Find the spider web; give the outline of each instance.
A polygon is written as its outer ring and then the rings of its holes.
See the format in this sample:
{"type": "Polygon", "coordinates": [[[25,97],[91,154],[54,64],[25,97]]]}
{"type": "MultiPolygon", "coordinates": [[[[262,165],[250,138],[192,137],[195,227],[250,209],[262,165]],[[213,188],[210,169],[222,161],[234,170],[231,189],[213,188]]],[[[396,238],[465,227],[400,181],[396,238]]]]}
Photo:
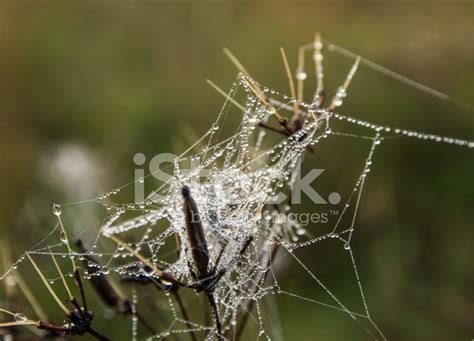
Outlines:
{"type": "MultiPolygon", "coordinates": [[[[257,337],[279,338],[278,323],[269,322],[265,312],[266,306],[280,296],[288,296],[345,314],[373,339],[386,339],[370,312],[352,242],[365,183],[369,177],[375,154],[386,139],[408,138],[469,148],[474,147],[474,142],[465,140],[381,125],[343,114],[336,110],[344,100],[346,87],[339,88],[333,100],[336,107],[330,110],[318,107],[315,101],[307,103],[262,85],[247,75],[240,73],[225,96],[226,100],[212,127],[194,144],[174,160],[171,179],[154,189],[143,201],[120,203],[120,195],[136,183],[129,183],[89,200],[54,206],[54,214],[60,219],[47,236],[28,251],[28,255],[44,263],[53,255],[57,257],[66,279],[74,276],[70,260],[76,263],[85,281],[104,276],[131,283],[123,285],[123,296],[131,303],[130,322],[132,340],[141,336],[153,339],[166,339],[171,336],[196,335],[207,338],[236,338],[246,324],[256,329],[257,337]],[[335,221],[329,221],[323,231],[314,231],[295,220],[287,219],[292,206],[277,203],[278,195],[294,187],[299,167],[314,149],[318,149],[328,140],[342,137],[355,139],[367,145],[364,159],[352,188],[342,197],[343,209],[335,221]],[[222,274],[215,284],[214,294],[222,329],[219,335],[215,322],[202,316],[210,313],[195,313],[200,309],[208,309],[198,292],[188,289],[179,289],[186,301],[201,302],[199,308],[193,309],[190,303],[184,311],[171,283],[162,278],[153,267],[163,270],[181,283],[193,283],[193,259],[185,228],[182,191],[184,185],[189,187],[199,211],[209,251],[209,267],[222,274]],[[299,256],[300,249],[316,247],[330,240],[348,256],[360,305],[353,307],[331,289],[299,256]],[[284,263],[290,261],[305,272],[318,290],[317,299],[298,294],[280,284],[284,263]],[[79,234],[65,233],[68,229],[67,213],[79,206],[91,206],[105,215],[96,226],[84,227],[79,234]],[[275,135],[260,125],[274,123],[277,115],[290,116],[299,109],[305,123],[291,135],[275,140],[275,135]],[[161,321],[152,334],[140,323],[138,311],[159,314],[161,321]],[[241,115],[242,119],[229,137],[224,134],[229,115],[241,115]],[[82,252],[68,247],[77,238],[84,240],[89,250],[82,252]],[[125,244],[110,241],[114,237],[124,240],[125,244]],[[154,301],[154,307],[147,307],[150,300],[154,301]]],[[[444,100],[458,101],[401,76],[362,58],[361,63],[444,100]]],[[[26,253],[5,270],[0,279],[8,286],[18,283],[17,273],[28,267],[26,253]]],[[[62,277],[53,271],[47,271],[47,280],[55,291],[62,291],[62,277]]],[[[19,323],[35,321],[34,314],[17,311],[11,316],[19,323]]],[[[98,306],[107,318],[115,318],[117,307],[98,306]]],[[[329,43],[329,49],[355,59],[354,53],[329,43]]],[[[299,81],[307,77],[304,71],[300,69],[295,76],[299,81]]],[[[314,43],[304,46],[305,51],[314,51],[314,43]]],[[[140,183],[153,176],[149,173],[140,183]]],[[[351,79],[357,67],[351,70],[351,79]]]]}

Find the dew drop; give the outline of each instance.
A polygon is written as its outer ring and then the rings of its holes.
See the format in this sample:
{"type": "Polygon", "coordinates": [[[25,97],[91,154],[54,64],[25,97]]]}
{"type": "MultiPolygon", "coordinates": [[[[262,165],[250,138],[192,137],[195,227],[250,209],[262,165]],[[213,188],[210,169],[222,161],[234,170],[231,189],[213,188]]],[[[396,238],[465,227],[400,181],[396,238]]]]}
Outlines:
{"type": "Polygon", "coordinates": [[[313,56],[313,57],[315,61],[319,61],[319,62],[323,60],[323,55],[320,53],[315,53],[313,56]]]}
{"type": "Polygon", "coordinates": [[[58,204],[54,203],[52,207],[53,214],[59,217],[61,215],[62,211],[61,206],[58,204]]]}
{"type": "Polygon", "coordinates": [[[307,76],[306,72],[302,71],[298,71],[300,72],[297,72],[296,77],[299,80],[304,80],[308,77],[307,76]]]}
{"type": "Polygon", "coordinates": [[[350,248],[351,248],[349,243],[346,242],[344,245],[344,249],[346,250],[350,250],[350,248]]]}
{"type": "Polygon", "coordinates": [[[252,124],[254,124],[258,122],[258,117],[256,116],[251,116],[250,118],[249,116],[248,122],[252,124]]]}
{"type": "Polygon", "coordinates": [[[220,147],[215,147],[213,153],[214,151],[214,155],[218,157],[222,155],[223,153],[223,149],[220,147]]]}
{"type": "Polygon", "coordinates": [[[19,323],[27,321],[27,318],[24,314],[20,313],[16,313],[14,316],[16,322],[21,322],[19,323]]]}
{"type": "Polygon", "coordinates": [[[63,231],[61,231],[60,234],[59,239],[60,237],[61,242],[66,243],[68,239],[67,240],[67,236],[65,232],[63,231]]]}

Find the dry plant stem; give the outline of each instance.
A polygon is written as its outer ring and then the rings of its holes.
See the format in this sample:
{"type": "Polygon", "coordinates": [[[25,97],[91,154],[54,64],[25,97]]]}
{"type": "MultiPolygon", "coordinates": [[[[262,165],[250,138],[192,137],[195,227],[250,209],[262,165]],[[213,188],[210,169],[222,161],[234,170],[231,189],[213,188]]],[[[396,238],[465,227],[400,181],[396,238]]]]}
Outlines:
{"type": "Polygon", "coordinates": [[[48,244],[48,249],[50,253],[50,255],[57,270],[59,274],[63,284],[68,294],[69,300],[71,301],[74,299],[69,287],[68,286],[66,282],[63,274],[50,248],[48,244]]]}
{"type": "Polygon", "coordinates": [[[163,271],[158,268],[151,262],[142,255],[127,244],[118,238],[113,235],[112,235],[108,237],[111,239],[117,244],[123,247],[130,253],[152,269],[160,279],[161,279],[180,286],[188,287],[190,287],[185,284],[179,281],[178,281],[171,276],[167,274],[163,271]]]}
{"type": "MultiPolygon", "coordinates": [[[[354,63],[346,77],[346,78],[342,86],[343,89],[346,90],[350,84],[352,79],[358,68],[360,61],[360,56],[359,56],[354,63]]],[[[330,105],[328,109],[331,110],[332,110],[337,106],[336,103],[337,93],[333,98],[330,105]]]]}
{"type": "Polygon", "coordinates": [[[216,326],[217,333],[219,338],[223,337],[222,336],[221,328],[221,324],[219,314],[218,307],[215,301],[214,295],[212,294],[208,294],[206,293],[208,300],[213,312],[216,326]]]}
{"type": "Polygon", "coordinates": [[[261,92],[259,92],[252,86],[248,80],[244,78],[244,81],[248,87],[254,94],[271,112],[276,118],[279,124],[285,129],[286,133],[291,135],[293,133],[291,129],[288,124],[288,120],[280,115],[274,107],[274,106],[269,103],[262,95],[261,92]]]}
{"type": "Polygon", "coordinates": [[[74,272],[74,277],[77,284],[79,288],[83,303],[83,305],[84,309],[88,310],[84,288],[82,278],[80,274],[79,269],[75,268],[77,269],[74,272]]]}
{"type": "MultiPolygon", "coordinates": [[[[10,310],[15,311],[17,310],[16,303],[17,303],[16,286],[8,285],[6,281],[3,281],[6,301],[10,310]]],[[[2,266],[3,272],[7,271],[9,264],[11,264],[11,256],[10,249],[7,243],[0,240],[0,257],[2,262],[2,266]]],[[[11,325],[7,322],[1,323],[3,320],[0,316],[0,337],[4,336],[5,340],[8,337],[12,337],[15,335],[16,331],[15,325],[11,325]]],[[[2,312],[14,316],[15,314],[9,311],[0,308],[0,312],[2,312]]]]}
{"type": "MultiPolygon", "coordinates": [[[[288,136],[292,135],[297,130],[292,127],[293,126],[300,128],[302,120],[298,106],[298,102],[295,102],[294,107],[294,116],[290,125],[287,119],[281,116],[263,95],[263,91],[259,88],[257,84],[251,85],[244,77],[244,81],[250,89],[264,105],[268,107],[276,118],[279,124],[283,127],[282,131],[275,128],[271,127],[266,124],[261,122],[259,125],[262,127],[267,128],[273,131],[284,134],[288,136]]],[[[296,99],[295,90],[293,80],[287,59],[283,48],[280,49],[285,67],[290,86],[291,96],[296,99]]],[[[247,77],[251,78],[250,74],[235,56],[226,48],[224,48],[224,52],[241,73],[247,77]]],[[[304,54],[300,53],[299,62],[301,69],[304,67],[304,54]]],[[[301,81],[301,87],[298,87],[302,98],[303,85],[301,81]]],[[[217,90],[227,98],[228,96],[221,90],[217,90]]],[[[309,145],[308,149],[313,153],[312,149],[309,145]]],[[[304,52],[304,47],[299,50],[304,52]]]]}
{"type": "Polygon", "coordinates": [[[91,327],[90,326],[87,330],[88,333],[94,336],[98,339],[104,341],[109,341],[110,339],[95,329],[91,327]]]}
{"type": "MultiPolygon", "coordinates": [[[[92,335],[98,339],[105,341],[109,340],[108,338],[98,331],[89,325],[84,326],[84,328],[81,332],[74,328],[76,325],[74,321],[73,324],[74,325],[65,327],[60,326],[56,326],[48,322],[43,321],[39,321],[39,324],[35,326],[39,329],[44,329],[46,330],[60,332],[73,335],[86,332],[92,335]]],[[[26,254],[36,271],[47,288],[60,307],[71,321],[73,321],[78,317],[72,317],[74,316],[73,312],[69,311],[58,297],[35,262],[33,260],[28,251],[26,254]]],[[[86,316],[87,312],[86,308],[81,308],[74,297],[72,297],[71,302],[76,308],[78,313],[81,317],[81,322],[88,323],[90,324],[93,318],[86,316]]],[[[58,271],[63,278],[62,273],[58,266],[58,271]]],[[[84,296],[82,301],[85,301],[84,296]]],[[[78,282],[82,284],[82,281],[78,282]]],[[[82,289],[80,293],[83,293],[82,289]]]]}
{"type": "Polygon", "coordinates": [[[189,188],[183,186],[182,193],[184,199],[183,210],[184,211],[186,231],[189,244],[191,248],[191,252],[196,272],[192,271],[194,274],[195,280],[199,281],[204,279],[210,275],[208,272],[209,257],[207,244],[204,233],[199,214],[196,204],[193,198],[191,197],[189,188]]]}
{"type": "Polygon", "coordinates": [[[286,135],[288,135],[285,130],[276,128],[267,124],[263,122],[259,122],[259,124],[258,125],[263,128],[267,129],[274,132],[286,135]]]}
{"type": "MultiPolygon", "coordinates": [[[[154,264],[147,260],[144,256],[116,237],[112,235],[110,238],[119,245],[123,246],[126,250],[140,260],[146,265],[150,267],[158,276],[160,278],[178,287],[182,286],[187,288],[202,289],[197,286],[193,285],[187,285],[175,279],[161,270],[157,268],[154,264]]],[[[179,299],[178,303],[181,307],[183,316],[188,316],[187,312],[180,298],[179,299]]],[[[194,341],[195,337],[194,332],[193,331],[191,336],[194,341]]],[[[159,288],[163,289],[163,286],[156,283],[159,287],[159,288]]],[[[186,320],[189,321],[189,317],[185,317],[186,320]]]]}
{"type": "Polygon", "coordinates": [[[74,277],[76,283],[80,290],[84,308],[85,309],[87,310],[87,304],[83,287],[82,277],[80,275],[79,271],[76,266],[74,258],[72,254],[72,250],[70,245],[69,238],[66,232],[62,219],[60,215],[57,216],[63,235],[64,235],[64,239],[67,246],[68,252],[72,265],[74,277]]]}
{"type": "Polygon", "coordinates": [[[248,76],[251,76],[239,60],[225,47],[224,46],[223,50],[226,55],[237,68],[239,71],[248,76]]]}
{"type": "MultiPolygon", "coordinates": [[[[48,245],[49,252],[50,250],[50,255],[54,263],[60,277],[67,292],[69,296],[68,298],[69,300],[74,306],[83,319],[87,319],[87,318],[83,310],[78,303],[76,299],[72,294],[69,288],[62,272],[54,256],[51,251],[51,250],[48,245]]],[[[84,293],[82,287],[82,282],[79,275],[79,279],[76,278],[76,282],[81,284],[80,285],[78,284],[81,289],[81,295],[84,295],[84,293]]],[[[85,312],[86,311],[88,310],[85,302],[85,297],[83,296],[84,308],[85,312]]],[[[75,270],[78,271],[78,269],[75,270]]]]}
{"type": "Polygon", "coordinates": [[[323,105],[325,97],[325,92],[324,88],[323,79],[324,75],[323,74],[322,59],[323,57],[321,51],[323,45],[322,44],[320,33],[316,33],[314,41],[314,53],[313,57],[315,65],[315,70],[317,82],[317,86],[313,101],[313,105],[314,103],[319,109],[323,105]]]}
{"type": "MultiPolygon", "coordinates": [[[[11,263],[11,255],[9,246],[7,242],[4,243],[1,239],[0,241],[0,253],[2,264],[3,272],[6,272],[8,268],[11,263]]],[[[8,285],[5,280],[3,283],[5,292],[7,297],[9,298],[14,296],[14,292],[15,288],[16,287],[8,285]]]]}
{"type": "MultiPolygon", "coordinates": [[[[242,74],[248,77],[252,78],[250,74],[249,73],[238,59],[226,48],[223,49],[223,50],[226,55],[230,60],[237,68],[242,74]]],[[[262,89],[257,85],[256,86],[256,90],[257,88],[258,92],[263,93],[262,89]]]]}
{"type": "Polygon", "coordinates": [[[32,307],[39,319],[43,320],[47,320],[47,316],[46,314],[39,303],[36,298],[31,291],[18,271],[15,274],[15,278],[21,290],[28,301],[32,307]]]}
{"type": "MultiPolygon", "coordinates": [[[[54,331],[60,333],[69,333],[71,332],[69,328],[68,327],[64,327],[56,326],[47,322],[43,321],[39,321],[39,323],[35,326],[39,329],[43,329],[45,330],[54,331]]],[[[110,339],[95,329],[91,327],[87,327],[86,332],[92,335],[98,339],[99,340],[106,341],[110,341],[110,339]]]]}
{"type": "Polygon", "coordinates": [[[226,93],[214,83],[209,79],[206,79],[207,83],[228,100],[235,106],[241,110],[242,112],[246,112],[246,109],[235,100],[226,93]]]}
{"type": "MultiPolygon", "coordinates": [[[[95,275],[91,277],[91,283],[96,292],[105,304],[113,308],[118,312],[124,314],[132,314],[132,311],[130,301],[121,294],[107,277],[105,274],[101,274],[99,275],[95,275]]],[[[87,253],[88,251],[83,244],[81,240],[77,239],[75,244],[83,255],[84,259],[84,264],[89,273],[92,273],[98,271],[89,265],[89,262],[99,265],[98,259],[87,253]]],[[[156,334],[155,330],[146,320],[138,310],[136,310],[136,317],[152,334],[156,334]]]]}
{"type": "MultiPolygon", "coordinates": [[[[217,334],[219,338],[223,338],[218,306],[215,301],[214,290],[218,282],[226,272],[227,268],[218,271],[217,267],[224,250],[222,250],[217,259],[216,263],[212,269],[207,269],[209,260],[209,255],[201,221],[197,207],[195,202],[191,195],[190,190],[187,186],[182,186],[182,193],[184,201],[183,208],[185,219],[185,228],[188,236],[188,240],[195,268],[190,267],[190,272],[197,282],[194,288],[204,292],[213,313],[217,334]]],[[[243,255],[252,241],[252,237],[249,237],[239,252],[239,256],[243,255]]],[[[248,204],[247,202],[244,206],[248,204]]]]}
{"type": "Polygon", "coordinates": [[[221,332],[221,325],[219,317],[218,308],[215,302],[213,292],[214,288],[212,283],[208,283],[209,279],[215,277],[214,271],[208,272],[209,257],[207,245],[200,216],[195,202],[191,195],[190,190],[186,185],[182,189],[182,194],[184,201],[183,206],[183,210],[185,218],[185,227],[195,268],[196,273],[190,268],[191,272],[194,278],[203,285],[203,289],[213,311],[217,332],[220,336],[221,332]]]}
{"type": "Polygon", "coordinates": [[[0,323],[0,328],[14,327],[17,326],[33,326],[38,327],[40,323],[39,321],[35,321],[27,320],[28,321],[18,322],[14,321],[10,322],[4,322],[0,323]]]}
{"type": "Polygon", "coordinates": [[[38,274],[46,287],[56,302],[66,315],[70,315],[71,311],[68,309],[66,307],[59,298],[54,291],[49,283],[46,279],[44,275],[41,271],[37,265],[33,260],[30,255],[27,251],[26,255],[35,269],[38,274]]]}
{"type": "MultiPolygon", "coordinates": [[[[281,48],[280,46],[280,50],[284,65],[289,83],[290,90],[290,94],[293,99],[296,99],[296,95],[294,83],[290,67],[287,58],[285,51],[282,46],[281,48]]],[[[296,101],[294,104],[294,111],[295,115],[296,115],[298,108],[298,104],[296,101]]]]}
{"type": "Polygon", "coordinates": [[[300,47],[298,51],[298,60],[297,75],[301,75],[297,77],[297,100],[299,104],[303,101],[304,87],[304,77],[303,79],[302,74],[304,71],[304,47],[300,47]]]}
{"type": "Polygon", "coordinates": [[[63,233],[65,242],[68,250],[68,254],[69,254],[73,269],[73,272],[77,271],[76,270],[76,265],[73,257],[71,257],[72,253],[71,247],[70,246],[69,239],[67,234],[63,223],[60,215],[58,215],[58,221],[60,225],[62,233],[63,233]]]}

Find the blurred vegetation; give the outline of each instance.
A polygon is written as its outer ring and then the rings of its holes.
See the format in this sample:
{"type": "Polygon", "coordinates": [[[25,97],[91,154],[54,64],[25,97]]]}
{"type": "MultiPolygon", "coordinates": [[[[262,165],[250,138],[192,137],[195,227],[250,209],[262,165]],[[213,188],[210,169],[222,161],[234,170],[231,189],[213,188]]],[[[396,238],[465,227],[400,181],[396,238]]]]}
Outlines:
{"type": "MultiPolygon", "coordinates": [[[[296,47],[311,41],[315,31],[321,31],[325,38],[416,80],[474,104],[474,3],[470,1],[418,1],[268,1],[141,2],[73,1],[0,1],[0,154],[3,158],[0,169],[0,238],[9,242],[16,258],[49,232],[54,222],[50,207],[52,202],[67,202],[90,198],[133,179],[133,155],[139,151],[150,157],[161,152],[182,152],[190,136],[189,127],[198,135],[209,129],[224,99],[205,84],[208,77],[224,88],[230,86],[237,72],[221,51],[225,45],[235,53],[258,81],[288,93],[287,82],[278,48],[285,46],[291,65],[296,66],[296,47]]],[[[396,138],[382,145],[376,156],[359,211],[354,248],[371,315],[389,340],[466,340],[474,337],[473,198],[474,160],[472,151],[447,145],[396,138]]],[[[444,102],[362,67],[351,85],[342,113],[384,124],[463,138],[474,138],[473,111],[444,102]]],[[[284,337],[289,340],[366,340],[369,336],[345,314],[283,295],[277,299],[284,337]]],[[[350,192],[368,146],[362,142],[335,138],[333,142],[321,144],[321,152],[307,158],[306,168],[327,168],[321,191],[350,192]],[[344,152],[353,147],[354,153],[344,152]]],[[[306,248],[298,254],[353,311],[364,311],[347,255],[330,245],[306,248]]],[[[281,285],[287,291],[310,298],[330,302],[314,281],[298,266],[285,267],[281,285]]],[[[328,90],[333,92],[350,66],[348,59],[326,51],[324,59],[328,90]]],[[[44,292],[34,274],[27,275],[34,289],[44,292]]]]}

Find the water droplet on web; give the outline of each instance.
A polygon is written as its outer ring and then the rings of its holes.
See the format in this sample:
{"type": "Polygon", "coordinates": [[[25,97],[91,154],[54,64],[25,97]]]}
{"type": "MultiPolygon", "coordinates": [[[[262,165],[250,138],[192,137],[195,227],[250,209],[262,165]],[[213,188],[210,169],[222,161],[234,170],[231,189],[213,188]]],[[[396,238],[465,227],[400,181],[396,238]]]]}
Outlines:
{"type": "Polygon", "coordinates": [[[52,207],[53,214],[59,217],[61,215],[62,211],[61,206],[58,204],[54,203],[52,207]]]}
{"type": "Polygon", "coordinates": [[[319,61],[319,62],[323,60],[323,55],[320,53],[316,53],[312,55],[314,56],[313,57],[315,61],[319,61]]]}
{"type": "Polygon", "coordinates": [[[214,123],[212,126],[212,128],[215,132],[216,131],[220,128],[219,127],[218,123],[214,123]]]}
{"type": "Polygon", "coordinates": [[[20,323],[23,322],[27,321],[27,317],[23,314],[21,313],[18,313],[14,314],[14,317],[15,321],[20,323]]]}
{"type": "Polygon", "coordinates": [[[338,88],[336,95],[337,96],[342,99],[346,97],[347,96],[346,89],[342,86],[338,88]]]}
{"type": "Polygon", "coordinates": [[[67,236],[65,232],[63,231],[61,231],[59,237],[61,241],[61,242],[66,243],[68,239],[67,240],[67,236]]]}
{"type": "Polygon", "coordinates": [[[249,123],[253,124],[258,122],[258,117],[256,116],[250,116],[248,120],[249,123]]]}
{"type": "Polygon", "coordinates": [[[346,242],[344,245],[344,249],[346,250],[350,250],[351,247],[349,243],[346,242]]]}
{"type": "Polygon", "coordinates": [[[300,72],[297,72],[296,77],[299,80],[304,80],[308,77],[307,76],[306,72],[302,71],[298,71],[300,72]]]}
{"type": "Polygon", "coordinates": [[[214,155],[218,157],[222,155],[223,154],[223,150],[222,148],[217,146],[216,148],[215,146],[213,153],[214,151],[214,155]]]}

